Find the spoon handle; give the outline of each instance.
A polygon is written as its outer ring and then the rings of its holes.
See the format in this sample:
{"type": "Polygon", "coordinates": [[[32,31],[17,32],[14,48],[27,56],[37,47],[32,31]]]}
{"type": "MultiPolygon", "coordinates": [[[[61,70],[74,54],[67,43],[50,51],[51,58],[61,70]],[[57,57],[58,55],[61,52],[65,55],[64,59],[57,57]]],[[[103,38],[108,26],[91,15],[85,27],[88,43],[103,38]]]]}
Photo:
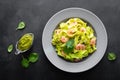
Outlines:
{"type": "Polygon", "coordinates": [[[20,51],[16,50],[15,55],[21,54],[20,53],[20,51]]]}

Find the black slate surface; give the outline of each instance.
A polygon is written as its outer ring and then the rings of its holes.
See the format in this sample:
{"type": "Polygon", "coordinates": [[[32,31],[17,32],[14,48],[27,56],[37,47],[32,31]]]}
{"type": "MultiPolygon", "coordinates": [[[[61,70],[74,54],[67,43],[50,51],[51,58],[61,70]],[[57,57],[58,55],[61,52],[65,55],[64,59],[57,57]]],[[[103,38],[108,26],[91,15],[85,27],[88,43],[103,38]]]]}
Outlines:
{"type": "Polygon", "coordinates": [[[119,80],[120,76],[120,40],[119,36],[120,32],[120,1],[118,0],[0,0],[0,80],[119,80]],[[48,19],[57,12],[63,9],[70,7],[78,7],[87,9],[91,11],[97,15],[103,22],[105,26],[106,30],[108,34],[108,47],[104,56],[102,60],[93,68],[85,72],[75,74],[64,72],[58,69],[51,64],[46,57],[43,51],[42,46],[42,33],[46,23],[47,23],[48,19]],[[16,42],[20,36],[28,32],[32,32],[35,34],[35,38],[34,45],[30,52],[38,52],[40,57],[38,62],[36,63],[31,65],[28,69],[24,69],[21,65],[20,60],[21,62],[21,55],[15,56],[14,54],[15,50],[15,48],[11,54],[7,53],[7,48],[10,43],[14,44],[14,46],[16,42]],[[112,62],[108,61],[107,58],[107,53],[109,52],[115,52],[117,56],[117,60],[112,62]],[[26,24],[26,28],[23,30],[16,30],[17,25],[20,21],[24,21],[26,24]]]}

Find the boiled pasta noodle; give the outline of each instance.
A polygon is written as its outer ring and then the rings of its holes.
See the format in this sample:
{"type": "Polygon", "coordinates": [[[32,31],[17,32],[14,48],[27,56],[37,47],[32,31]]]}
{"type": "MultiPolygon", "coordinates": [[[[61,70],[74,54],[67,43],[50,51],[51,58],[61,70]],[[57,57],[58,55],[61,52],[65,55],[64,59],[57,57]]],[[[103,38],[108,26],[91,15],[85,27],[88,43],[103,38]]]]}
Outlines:
{"type": "Polygon", "coordinates": [[[66,60],[68,60],[74,62],[79,61],[86,57],[90,54],[91,54],[97,49],[96,46],[96,38],[95,33],[91,26],[92,25],[87,25],[90,24],[86,22],[79,18],[69,18],[67,21],[61,22],[55,30],[54,30],[52,38],[52,45],[54,46],[58,56],[59,56],[65,59],[66,60]],[[63,50],[66,45],[67,41],[71,40],[69,39],[73,39],[74,41],[74,45],[73,43],[74,49],[73,48],[72,52],[68,53],[65,53],[64,50],[63,50]]]}

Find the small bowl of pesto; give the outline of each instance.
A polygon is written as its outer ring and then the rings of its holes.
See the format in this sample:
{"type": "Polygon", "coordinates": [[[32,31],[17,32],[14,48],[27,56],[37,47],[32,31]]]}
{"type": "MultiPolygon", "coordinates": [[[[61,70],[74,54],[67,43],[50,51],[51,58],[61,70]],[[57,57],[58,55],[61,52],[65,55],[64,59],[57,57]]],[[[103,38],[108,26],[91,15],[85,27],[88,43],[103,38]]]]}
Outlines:
{"type": "Polygon", "coordinates": [[[23,53],[30,49],[33,43],[34,39],[34,34],[32,33],[27,33],[25,34],[20,38],[16,44],[16,50],[15,54],[17,55],[21,53],[23,53]]]}

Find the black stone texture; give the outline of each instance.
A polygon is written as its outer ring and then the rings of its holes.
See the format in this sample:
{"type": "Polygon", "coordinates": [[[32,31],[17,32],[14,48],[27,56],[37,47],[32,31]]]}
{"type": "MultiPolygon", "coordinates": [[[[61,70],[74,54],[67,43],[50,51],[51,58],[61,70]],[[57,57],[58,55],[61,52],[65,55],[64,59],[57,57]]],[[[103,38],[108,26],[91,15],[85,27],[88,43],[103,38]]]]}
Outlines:
{"type": "Polygon", "coordinates": [[[119,80],[120,78],[120,0],[0,0],[0,80],[119,80]],[[108,36],[108,46],[105,54],[101,61],[93,68],[87,71],[80,73],[72,74],[74,73],[68,73],[60,70],[53,66],[46,57],[42,48],[42,33],[46,23],[55,13],[61,10],[70,7],[78,7],[90,10],[94,13],[101,19],[105,26],[108,36]],[[16,56],[15,54],[14,56],[15,49],[13,50],[11,54],[7,53],[7,49],[8,45],[12,43],[13,44],[15,45],[20,36],[26,33],[31,32],[35,34],[35,38],[34,45],[31,50],[27,53],[32,52],[37,52],[39,55],[39,59],[37,63],[33,64],[32,63],[28,69],[24,69],[21,65],[21,55],[16,56]],[[111,62],[107,60],[107,55],[109,52],[113,52],[117,54],[117,58],[116,60],[111,62]],[[16,30],[17,25],[20,21],[24,21],[26,24],[26,28],[23,30],[16,30]]]}

